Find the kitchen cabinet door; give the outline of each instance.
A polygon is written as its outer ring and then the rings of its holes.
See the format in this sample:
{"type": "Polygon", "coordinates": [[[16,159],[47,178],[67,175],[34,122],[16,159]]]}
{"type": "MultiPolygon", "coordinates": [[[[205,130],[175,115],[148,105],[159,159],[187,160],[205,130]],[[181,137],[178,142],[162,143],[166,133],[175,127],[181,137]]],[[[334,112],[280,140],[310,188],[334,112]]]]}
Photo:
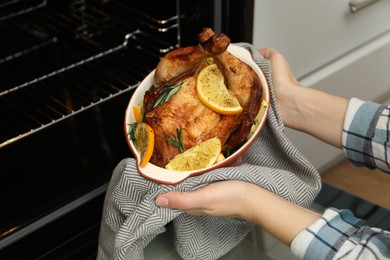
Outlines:
{"type": "Polygon", "coordinates": [[[316,0],[307,0],[293,1],[275,0],[271,1],[263,0],[255,0],[254,5],[253,44],[258,48],[273,46],[285,55],[291,63],[297,77],[302,78],[314,72],[376,38],[390,30],[390,1],[378,1],[354,13],[350,11],[349,3],[353,0],[334,0],[330,1],[316,0]]]}

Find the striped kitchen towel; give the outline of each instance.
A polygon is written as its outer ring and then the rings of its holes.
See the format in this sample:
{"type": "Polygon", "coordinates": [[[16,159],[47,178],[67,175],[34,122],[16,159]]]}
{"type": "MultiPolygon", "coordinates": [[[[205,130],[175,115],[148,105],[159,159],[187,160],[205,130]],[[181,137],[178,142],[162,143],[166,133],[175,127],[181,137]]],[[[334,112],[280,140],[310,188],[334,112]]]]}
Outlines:
{"type": "Polygon", "coordinates": [[[146,179],[139,175],[133,158],[123,159],[114,170],[106,195],[100,231],[98,250],[98,260],[115,259],[144,259],[143,249],[159,234],[165,232],[167,223],[172,222],[174,229],[176,250],[183,259],[216,259],[222,256],[238,245],[253,228],[253,224],[236,218],[204,216],[193,216],[178,210],[169,209],[156,206],[155,199],[157,195],[173,190],[184,191],[192,191],[213,182],[230,179],[244,180],[258,185],[267,189],[296,204],[303,206],[309,206],[317,195],[321,187],[320,175],[317,171],[291,142],[284,133],[284,126],[279,115],[273,89],[271,75],[271,69],[269,61],[263,58],[252,45],[245,43],[236,44],[248,49],[266,77],[270,90],[270,107],[267,120],[261,133],[250,149],[249,156],[243,164],[233,167],[222,168],[197,176],[191,177],[176,185],[169,185],[159,184],[146,179]]]}

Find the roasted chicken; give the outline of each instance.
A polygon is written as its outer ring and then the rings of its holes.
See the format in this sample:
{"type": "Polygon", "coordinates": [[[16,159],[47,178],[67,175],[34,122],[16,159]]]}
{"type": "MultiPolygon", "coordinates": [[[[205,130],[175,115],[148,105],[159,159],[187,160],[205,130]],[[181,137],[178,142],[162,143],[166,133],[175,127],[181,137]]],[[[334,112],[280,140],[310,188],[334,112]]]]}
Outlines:
{"type": "Polygon", "coordinates": [[[259,78],[252,68],[231,54],[227,49],[231,41],[224,33],[216,34],[209,28],[204,28],[198,36],[198,45],[181,48],[170,52],[162,58],[156,68],[153,87],[147,91],[144,97],[144,105],[146,112],[144,121],[153,128],[155,135],[155,145],[153,154],[150,162],[163,168],[176,154],[181,153],[176,142],[179,142],[185,150],[215,136],[219,137],[223,145],[222,152],[226,154],[235,150],[245,141],[260,107],[260,102],[262,94],[262,86],[259,78]],[[224,76],[226,86],[237,98],[243,108],[243,113],[236,115],[222,115],[204,106],[197,96],[196,89],[196,82],[197,74],[207,65],[204,60],[211,57],[224,76]],[[162,101],[161,96],[170,94],[170,98],[162,101]],[[175,89],[171,86],[176,86],[178,90],[173,94],[169,92],[175,89]]]}

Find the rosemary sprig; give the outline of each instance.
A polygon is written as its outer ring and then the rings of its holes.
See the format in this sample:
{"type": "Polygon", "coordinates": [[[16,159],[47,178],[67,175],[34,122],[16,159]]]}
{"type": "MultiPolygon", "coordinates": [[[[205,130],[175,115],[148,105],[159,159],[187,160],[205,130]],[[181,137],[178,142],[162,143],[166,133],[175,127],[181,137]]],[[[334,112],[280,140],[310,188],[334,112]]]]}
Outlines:
{"type": "Polygon", "coordinates": [[[173,145],[178,148],[178,149],[182,154],[184,151],[182,141],[182,129],[181,127],[176,129],[176,135],[174,136],[170,136],[170,135],[165,133],[166,140],[173,145]]]}
{"type": "Polygon", "coordinates": [[[213,58],[211,57],[208,58],[203,61],[207,64],[205,65],[208,65],[215,63],[213,62],[213,58]]]}
{"type": "Polygon", "coordinates": [[[131,140],[134,141],[136,139],[136,135],[135,130],[137,126],[138,123],[136,122],[132,124],[128,124],[129,126],[128,134],[131,140]]]}
{"type": "Polygon", "coordinates": [[[183,84],[183,82],[180,82],[180,83],[172,85],[163,86],[163,88],[166,88],[166,91],[165,91],[155,100],[153,104],[153,108],[158,107],[156,106],[161,105],[170,99],[170,97],[176,93],[180,88],[183,84]]]}
{"type": "Polygon", "coordinates": [[[232,152],[230,144],[227,148],[226,154],[226,158],[230,156],[232,152]]]}

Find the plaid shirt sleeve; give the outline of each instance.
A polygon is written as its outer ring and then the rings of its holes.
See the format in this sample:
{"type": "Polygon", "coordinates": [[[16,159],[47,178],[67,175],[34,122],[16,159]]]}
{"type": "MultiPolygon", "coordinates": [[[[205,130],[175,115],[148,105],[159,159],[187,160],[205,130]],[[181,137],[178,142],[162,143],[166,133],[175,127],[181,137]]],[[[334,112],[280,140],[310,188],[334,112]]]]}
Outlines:
{"type": "Polygon", "coordinates": [[[378,168],[385,172],[390,173],[390,106],[381,105],[371,102],[364,102],[358,99],[354,98],[350,100],[346,114],[342,139],[343,148],[347,158],[356,166],[364,166],[371,169],[378,168]]]}
{"type": "MultiPolygon", "coordinates": [[[[348,210],[339,210],[330,208],[325,211],[320,219],[296,236],[291,244],[291,251],[297,256],[304,259],[390,259],[390,232],[383,230],[366,226],[364,220],[357,218],[348,210]]],[[[369,102],[364,102],[358,99],[354,98],[350,100],[346,114],[342,139],[344,150],[347,157],[352,163],[358,166],[364,166],[372,169],[378,168],[385,172],[390,173],[390,106],[385,106],[369,102]]]]}

